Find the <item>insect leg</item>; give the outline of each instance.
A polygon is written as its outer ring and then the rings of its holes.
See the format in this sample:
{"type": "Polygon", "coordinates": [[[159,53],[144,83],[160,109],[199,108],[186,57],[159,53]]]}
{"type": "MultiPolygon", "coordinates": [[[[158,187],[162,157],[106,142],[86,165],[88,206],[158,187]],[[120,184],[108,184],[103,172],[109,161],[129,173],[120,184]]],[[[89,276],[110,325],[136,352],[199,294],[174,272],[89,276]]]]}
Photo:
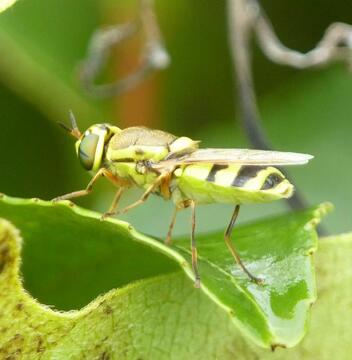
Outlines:
{"type": "Polygon", "coordinates": [[[167,174],[162,174],[155,180],[153,184],[151,184],[141,197],[140,199],[130,205],[119,211],[117,213],[123,214],[136,207],[142,204],[147,200],[149,196],[160,184],[163,179],[167,174]]]}
{"type": "Polygon", "coordinates": [[[192,265],[195,277],[195,287],[198,288],[200,287],[200,275],[198,270],[197,257],[196,241],[195,236],[195,224],[196,220],[195,213],[195,203],[193,200],[190,202],[192,215],[191,220],[191,247],[192,261],[192,265]]]}
{"type": "Polygon", "coordinates": [[[233,228],[239,213],[240,207],[239,205],[236,205],[235,209],[232,216],[231,220],[226,230],[224,238],[225,238],[225,242],[229,249],[231,253],[235,259],[237,263],[242,269],[249,277],[251,280],[259,284],[263,282],[263,280],[259,278],[256,277],[250,273],[243,263],[235,247],[231,241],[231,236],[233,228]]]}
{"type": "Polygon", "coordinates": [[[166,245],[170,246],[172,241],[172,232],[175,224],[178,211],[181,210],[178,206],[175,206],[175,207],[171,222],[169,226],[169,227],[165,242],[166,245]]]}
{"type": "Polygon", "coordinates": [[[113,201],[108,211],[104,213],[101,217],[101,220],[103,220],[107,218],[108,217],[114,216],[117,213],[116,210],[119,201],[123,193],[126,189],[127,188],[121,187],[120,187],[116,193],[114,197],[113,201]]]}
{"type": "Polygon", "coordinates": [[[100,177],[105,175],[106,169],[102,168],[95,175],[88,184],[86,188],[86,189],[73,192],[72,192],[55,198],[51,200],[55,202],[57,201],[64,200],[85,196],[91,193],[94,184],[100,177]]]}

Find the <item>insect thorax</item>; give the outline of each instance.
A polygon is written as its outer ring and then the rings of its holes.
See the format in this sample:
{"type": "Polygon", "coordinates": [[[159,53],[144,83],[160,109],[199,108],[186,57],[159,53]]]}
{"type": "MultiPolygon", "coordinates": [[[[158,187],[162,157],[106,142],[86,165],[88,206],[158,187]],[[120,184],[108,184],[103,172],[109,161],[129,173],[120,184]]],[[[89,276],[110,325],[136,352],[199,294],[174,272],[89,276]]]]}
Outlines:
{"type": "Polygon", "coordinates": [[[109,168],[112,173],[120,177],[129,179],[133,184],[144,187],[153,182],[160,173],[143,166],[143,163],[154,162],[158,162],[165,159],[183,156],[192,152],[198,148],[198,142],[186,137],[177,137],[169,133],[158,130],[154,130],[142,127],[132,127],[123,130],[112,137],[107,147],[106,151],[105,166],[109,168]]]}
{"type": "Polygon", "coordinates": [[[110,141],[107,150],[106,157],[107,161],[114,162],[119,162],[123,161],[134,162],[142,160],[159,161],[172,156],[181,156],[192,152],[198,148],[198,142],[186,137],[177,137],[169,133],[158,130],[154,130],[143,127],[130,127],[113,136],[110,141]]]}

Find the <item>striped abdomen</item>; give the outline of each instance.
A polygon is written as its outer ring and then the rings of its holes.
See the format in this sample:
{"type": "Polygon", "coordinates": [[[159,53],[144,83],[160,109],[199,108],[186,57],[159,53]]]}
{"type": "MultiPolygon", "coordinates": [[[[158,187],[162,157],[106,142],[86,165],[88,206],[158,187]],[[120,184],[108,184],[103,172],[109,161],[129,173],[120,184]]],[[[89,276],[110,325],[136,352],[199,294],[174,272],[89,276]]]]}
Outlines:
{"type": "Polygon", "coordinates": [[[183,197],[191,198],[201,203],[209,203],[213,202],[226,203],[238,203],[265,202],[288,197],[292,195],[293,187],[280,171],[273,167],[229,165],[209,164],[200,164],[196,165],[188,165],[181,169],[176,170],[175,174],[177,178],[178,186],[183,197]]]}

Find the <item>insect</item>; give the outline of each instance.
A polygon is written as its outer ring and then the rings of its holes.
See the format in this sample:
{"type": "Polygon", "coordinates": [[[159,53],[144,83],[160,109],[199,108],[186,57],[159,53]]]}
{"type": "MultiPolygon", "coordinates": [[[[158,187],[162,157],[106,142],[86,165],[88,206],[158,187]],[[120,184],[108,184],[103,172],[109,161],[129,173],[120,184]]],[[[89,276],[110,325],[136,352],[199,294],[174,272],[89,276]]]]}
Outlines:
{"type": "Polygon", "coordinates": [[[200,275],[198,270],[195,231],[195,210],[197,205],[215,203],[227,203],[234,204],[235,208],[224,236],[225,242],[235,260],[252,281],[260,283],[261,279],[252,275],[243,263],[231,239],[231,234],[242,204],[266,202],[289,197],[293,194],[293,186],[278,169],[273,166],[306,164],[313,156],[305,154],[282,152],[240,149],[199,149],[199,142],[186,137],[177,137],[166,132],[140,127],[130,127],[122,130],[118,127],[107,124],[94,124],[81,134],[74,117],[70,112],[71,128],[61,124],[76,140],[76,150],[79,161],[85,169],[94,175],[84,190],[77,191],[55,198],[54,201],[70,199],[87,195],[92,191],[94,185],[99,178],[105,177],[118,188],[109,211],[102,215],[102,219],[118,214],[122,214],[144,203],[152,193],[174,202],[175,208],[165,242],[171,244],[172,232],[178,211],[190,207],[192,216],[191,245],[192,265],[195,277],[195,286],[200,287],[200,275]],[[145,190],[140,199],[125,208],[117,210],[122,193],[131,187],[139,187],[145,190]]]}

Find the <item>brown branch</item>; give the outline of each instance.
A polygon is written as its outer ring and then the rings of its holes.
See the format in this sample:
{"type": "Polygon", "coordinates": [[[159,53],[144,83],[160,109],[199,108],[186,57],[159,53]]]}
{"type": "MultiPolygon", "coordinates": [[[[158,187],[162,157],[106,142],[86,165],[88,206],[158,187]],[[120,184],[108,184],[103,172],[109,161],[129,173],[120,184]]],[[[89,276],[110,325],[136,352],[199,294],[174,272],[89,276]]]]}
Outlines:
{"type": "Polygon", "coordinates": [[[228,0],[229,31],[230,48],[234,62],[235,81],[236,80],[240,101],[240,105],[242,124],[249,139],[254,147],[264,149],[269,149],[270,145],[260,121],[255,92],[253,86],[253,81],[251,67],[250,51],[249,46],[253,20],[246,1],[240,0],[228,0]]]}
{"type": "Polygon", "coordinates": [[[253,23],[254,29],[260,46],[262,50],[269,59],[276,63],[289,66],[300,69],[323,66],[335,62],[346,62],[350,67],[352,64],[352,26],[344,23],[332,23],[327,29],[323,37],[316,47],[306,53],[302,53],[288,48],[280,42],[273,29],[271,24],[261,8],[257,13],[256,19],[253,23]]]}
{"type": "Polygon", "coordinates": [[[80,79],[83,86],[90,95],[102,98],[110,97],[119,95],[137,86],[145,80],[149,75],[155,71],[164,69],[170,64],[169,56],[164,46],[154,10],[154,0],[140,0],[140,18],[134,22],[100,29],[94,33],[91,39],[88,51],[87,57],[82,63],[81,68],[80,79]],[[136,70],[124,78],[112,83],[96,85],[95,82],[96,78],[105,65],[111,53],[113,47],[120,45],[123,41],[134,35],[140,28],[145,34],[145,40],[142,52],[140,65],[136,70]]]}

